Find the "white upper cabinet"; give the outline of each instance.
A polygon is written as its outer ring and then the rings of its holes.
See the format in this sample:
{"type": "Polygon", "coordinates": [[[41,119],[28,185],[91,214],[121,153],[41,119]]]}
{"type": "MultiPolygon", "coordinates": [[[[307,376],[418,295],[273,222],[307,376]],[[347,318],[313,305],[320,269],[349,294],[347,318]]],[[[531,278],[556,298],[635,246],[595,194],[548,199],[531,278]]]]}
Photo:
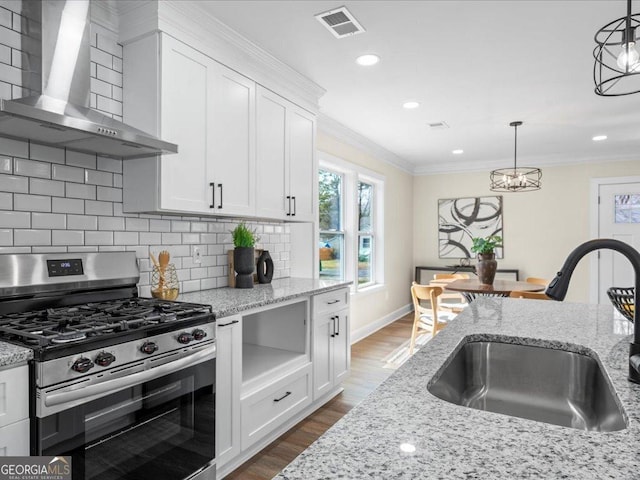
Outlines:
{"type": "Polygon", "coordinates": [[[125,122],[177,144],[179,149],[177,154],[161,156],[124,163],[124,209],[128,212],[180,212],[219,215],[253,216],[255,212],[255,82],[218,63],[202,53],[167,35],[160,33],[142,38],[125,46],[125,122]]]}
{"type": "Polygon", "coordinates": [[[311,222],[315,220],[315,202],[317,190],[317,183],[315,161],[315,116],[276,94],[258,85],[257,92],[257,190],[256,213],[257,217],[272,218],[293,221],[306,221],[311,222]]]}

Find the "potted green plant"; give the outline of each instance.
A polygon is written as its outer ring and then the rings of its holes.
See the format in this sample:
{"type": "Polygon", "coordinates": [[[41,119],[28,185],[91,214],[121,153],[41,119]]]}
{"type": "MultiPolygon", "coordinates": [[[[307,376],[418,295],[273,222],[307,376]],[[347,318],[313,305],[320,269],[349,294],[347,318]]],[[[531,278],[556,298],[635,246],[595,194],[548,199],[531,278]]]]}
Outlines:
{"type": "Polygon", "coordinates": [[[477,261],[476,271],[479,281],[483,284],[492,285],[495,277],[497,266],[497,262],[495,259],[495,249],[502,246],[502,237],[495,235],[491,235],[487,237],[476,237],[472,238],[472,244],[471,251],[477,254],[478,263],[477,261]]]}
{"type": "Polygon", "coordinates": [[[234,245],[233,261],[236,274],[236,288],[253,288],[253,273],[255,265],[255,260],[254,247],[259,238],[256,234],[255,230],[250,229],[244,222],[240,222],[231,232],[234,245]]]}

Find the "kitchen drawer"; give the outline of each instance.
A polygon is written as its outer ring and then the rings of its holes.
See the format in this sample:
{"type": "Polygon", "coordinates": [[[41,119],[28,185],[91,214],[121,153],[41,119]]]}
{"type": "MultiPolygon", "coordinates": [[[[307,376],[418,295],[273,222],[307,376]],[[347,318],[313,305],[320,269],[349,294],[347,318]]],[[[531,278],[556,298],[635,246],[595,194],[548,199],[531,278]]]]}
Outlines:
{"type": "Polygon", "coordinates": [[[25,365],[17,367],[0,370],[0,428],[29,417],[28,407],[29,403],[28,398],[28,367],[25,365]]]}
{"type": "Polygon", "coordinates": [[[285,377],[271,385],[241,400],[242,437],[241,442],[243,450],[284,423],[311,403],[311,363],[285,377]]]}
{"type": "Polygon", "coordinates": [[[333,312],[341,309],[349,305],[349,299],[350,293],[349,288],[343,288],[331,291],[313,296],[313,316],[327,312],[333,312]]]}
{"type": "Polygon", "coordinates": [[[30,424],[29,419],[25,419],[18,422],[0,428],[0,456],[28,456],[30,452],[29,447],[29,430],[30,424]]]}

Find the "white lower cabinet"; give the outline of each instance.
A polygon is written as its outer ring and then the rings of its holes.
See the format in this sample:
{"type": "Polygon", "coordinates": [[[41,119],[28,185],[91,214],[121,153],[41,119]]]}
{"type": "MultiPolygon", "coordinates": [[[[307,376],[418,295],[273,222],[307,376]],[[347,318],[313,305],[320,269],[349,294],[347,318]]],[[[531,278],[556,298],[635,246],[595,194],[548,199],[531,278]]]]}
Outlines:
{"type": "Polygon", "coordinates": [[[311,404],[311,364],[308,365],[289,375],[285,376],[269,386],[242,399],[241,403],[242,431],[242,449],[248,448],[306,407],[311,404]]]}
{"type": "Polygon", "coordinates": [[[29,415],[28,408],[29,402],[28,391],[28,367],[25,365],[0,371],[0,456],[29,456],[29,415]]]}
{"type": "Polygon", "coordinates": [[[216,464],[220,467],[239,455],[241,449],[240,436],[240,393],[242,370],[242,319],[240,315],[217,319],[216,334],[217,355],[216,362],[216,464]]]}

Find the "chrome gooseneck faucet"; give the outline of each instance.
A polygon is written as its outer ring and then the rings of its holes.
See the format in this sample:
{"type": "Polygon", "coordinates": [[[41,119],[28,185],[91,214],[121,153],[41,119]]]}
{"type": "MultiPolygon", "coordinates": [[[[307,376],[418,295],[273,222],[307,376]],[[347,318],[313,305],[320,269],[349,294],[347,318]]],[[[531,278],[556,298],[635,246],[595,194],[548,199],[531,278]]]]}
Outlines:
{"type": "Polygon", "coordinates": [[[573,271],[581,258],[593,250],[608,249],[616,251],[624,255],[632,264],[634,271],[635,279],[634,302],[634,328],[633,339],[630,345],[629,356],[629,381],[640,384],[640,328],[638,324],[638,293],[640,289],[640,253],[628,244],[614,239],[594,239],[581,244],[570,253],[561,269],[549,284],[545,294],[555,300],[561,300],[565,298],[573,271]]]}

